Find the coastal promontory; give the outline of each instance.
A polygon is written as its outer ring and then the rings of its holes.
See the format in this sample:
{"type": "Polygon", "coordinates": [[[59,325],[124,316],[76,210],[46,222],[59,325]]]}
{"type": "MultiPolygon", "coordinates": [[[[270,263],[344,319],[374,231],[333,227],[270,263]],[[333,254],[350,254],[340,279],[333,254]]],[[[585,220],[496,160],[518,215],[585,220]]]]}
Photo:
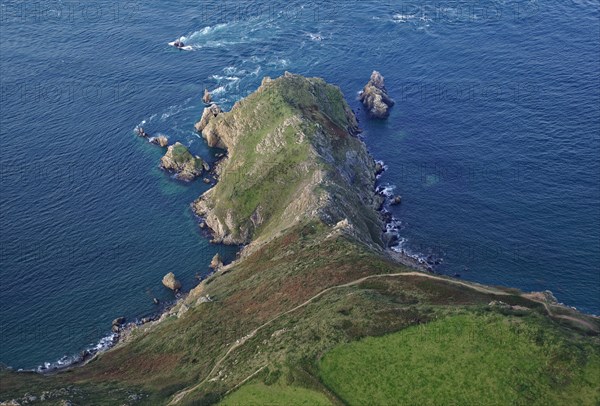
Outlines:
{"type": "MultiPolygon", "coordinates": [[[[225,265],[220,255],[196,267],[207,271],[190,294],[167,306],[161,315],[145,323],[118,324],[119,336],[128,338],[79,367],[46,375],[0,370],[0,400],[20,405],[43,396],[47,404],[152,405],[200,405],[295,404],[316,405],[477,404],[512,405],[597,405],[600,398],[597,376],[600,371],[600,320],[555,302],[551,294],[524,293],[516,289],[478,284],[416,269],[407,264],[401,255],[387,250],[381,238],[386,226],[381,212],[382,196],[376,190],[377,177],[386,167],[375,161],[360,138],[357,120],[339,88],[320,79],[287,73],[277,79],[265,78],[255,92],[236,103],[230,111],[208,110],[200,130],[209,144],[228,150],[213,170],[218,183],[191,203],[199,224],[212,231],[212,241],[240,245],[239,254],[225,265]]],[[[186,177],[199,174],[203,163],[180,144],[171,145],[162,161],[164,167],[186,177]]],[[[182,287],[170,273],[163,282],[170,290],[182,287]]],[[[399,196],[389,203],[400,204],[399,196]]]]}

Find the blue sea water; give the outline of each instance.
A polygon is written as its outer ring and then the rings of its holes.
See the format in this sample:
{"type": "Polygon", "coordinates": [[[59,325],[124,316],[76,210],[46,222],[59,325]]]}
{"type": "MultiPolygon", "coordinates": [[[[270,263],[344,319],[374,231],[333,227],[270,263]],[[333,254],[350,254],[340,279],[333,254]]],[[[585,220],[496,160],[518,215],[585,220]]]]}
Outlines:
{"type": "Polygon", "coordinates": [[[591,313],[600,313],[600,191],[599,187],[600,79],[599,11],[597,1],[440,1],[254,2],[149,0],[144,2],[2,2],[0,12],[1,135],[0,154],[0,362],[19,368],[32,368],[82,350],[108,334],[112,318],[123,315],[131,319],[153,312],[152,296],[168,302],[174,298],[159,282],[164,274],[173,270],[187,290],[195,285],[195,273],[206,274],[215,251],[233,259],[236,248],[211,245],[201,234],[188,204],[209,187],[200,182],[182,184],[157,169],[162,150],[135,136],[132,129],[141,124],[150,134],[164,134],[212,162],[215,154],[192,129],[202,110],[201,93],[206,86],[213,91],[215,101],[227,108],[257,88],[264,75],[278,76],[287,70],[337,83],[359,116],[365,142],[375,158],[383,160],[388,168],[379,181],[404,198],[392,212],[401,222],[402,249],[444,259],[438,271],[476,281],[534,290],[551,289],[560,301],[591,313]],[[384,75],[389,93],[397,102],[388,121],[368,121],[355,97],[375,68],[384,75]],[[179,51],[166,44],[182,36],[192,51],[179,51]]]}

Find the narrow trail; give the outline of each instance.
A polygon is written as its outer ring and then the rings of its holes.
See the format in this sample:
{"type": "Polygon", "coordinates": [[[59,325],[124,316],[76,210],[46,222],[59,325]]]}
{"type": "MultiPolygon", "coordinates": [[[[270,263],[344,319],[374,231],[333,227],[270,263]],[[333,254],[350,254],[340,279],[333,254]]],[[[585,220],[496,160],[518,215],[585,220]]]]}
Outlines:
{"type": "MultiPolygon", "coordinates": [[[[496,289],[490,288],[478,285],[474,283],[469,283],[420,272],[412,272],[371,275],[346,283],[329,287],[321,291],[304,302],[288,310],[277,315],[253,330],[247,335],[237,340],[219,360],[215,364],[211,370],[205,378],[195,386],[181,391],[175,394],[169,405],[175,405],[184,397],[189,393],[195,390],[207,381],[218,369],[227,358],[229,354],[244,344],[249,339],[255,336],[259,331],[282,317],[306,306],[332,290],[345,288],[357,285],[371,279],[375,279],[393,277],[414,276],[432,279],[463,286],[480,292],[500,296],[510,296],[515,294],[496,289]]],[[[528,300],[543,304],[549,316],[568,320],[578,322],[590,329],[595,330],[595,326],[588,322],[571,316],[563,315],[555,315],[546,302],[531,297],[527,297],[528,300]]]]}

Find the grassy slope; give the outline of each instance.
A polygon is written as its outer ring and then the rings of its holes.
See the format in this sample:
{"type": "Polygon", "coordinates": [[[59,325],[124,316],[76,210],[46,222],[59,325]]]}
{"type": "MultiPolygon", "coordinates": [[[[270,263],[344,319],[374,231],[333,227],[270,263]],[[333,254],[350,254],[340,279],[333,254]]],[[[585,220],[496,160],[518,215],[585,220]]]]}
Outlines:
{"type": "Polygon", "coordinates": [[[370,338],[337,347],[320,360],[320,369],[323,381],[350,405],[437,404],[451,400],[458,404],[485,404],[504,405],[524,403],[544,405],[553,404],[597,404],[600,400],[597,386],[600,369],[600,354],[586,360],[583,348],[572,345],[536,322],[525,323],[522,319],[495,315],[480,315],[466,314],[447,318],[379,338],[370,338]]]}
{"type": "Polygon", "coordinates": [[[319,392],[303,388],[290,386],[278,385],[266,385],[262,383],[257,383],[244,386],[238,391],[227,397],[219,404],[223,406],[256,406],[275,405],[298,406],[325,406],[333,404],[328,398],[319,392]]]}
{"type": "MultiPolygon", "coordinates": [[[[216,301],[193,306],[182,318],[171,317],[149,331],[139,331],[133,342],[106,353],[87,366],[56,376],[44,378],[10,374],[10,379],[3,379],[1,399],[12,398],[40,387],[62,387],[72,385],[83,392],[73,400],[86,399],[85,404],[111,404],[107,399],[127,400],[127,390],[145,393],[143,404],[165,404],[179,390],[196,385],[208,377],[217,379],[204,382],[183,398],[181,404],[207,404],[218,402],[223,396],[261,368],[265,367],[248,385],[260,383],[302,387],[323,393],[335,403],[337,388],[328,389],[319,378],[318,360],[336,346],[369,337],[377,337],[453,315],[492,315],[497,318],[516,319],[540,326],[574,345],[597,348],[596,338],[583,335],[559,319],[549,319],[543,306],[514,294],[498,296],[448,282],[410,276],[368,280],[353,286],[331,290],[296,311],[277,318],[225,358],[213,374],[208,376],[216,361],[222,357],[231,345],[259,326],[329,287],[356,280],[369,275],[411,271],[342,236],[329,236],[329,228],[319,223],[299,225],[246,258],[228,272],[212,278],[205,289],[216,301]],[[532,310],[506,309],[487,306],[493,300],[501,300],[512,305],[527,306],[532,310]],[[112,389],[103,393],[105,386],[112,389]]],[[[496,345],[489,341],[473,350],[474,356],[483,356],[496,345]]],[[[582,351],[580,360],[568,368],[577,371],[591,356],[589,352],[582,351]]],[[[423,364],[423,373],[436,371],[438,363],[423,364]]],[[[514,357],[510,347],[505,347],[506,357],[514,357]]],[[[491,380],[503,378],[492,371],[491,380]]]]}
{"type": "MultiPolygon", "coordinates": [[[[375,213],[357,192],[370,180],[351,175],[365,165],[349,166],[346,153],[356,145],[357,139],[339,133],[347,123],[340,105],[340,92],[335,88],[291,77],[280,82],[291,86],[280,86],[273,96],[261,99],[260,103],[274,103],[286,118],[290,118],[289,111],[301,111],[303,116],[316,115],[319,124],[331,138],[319,137],[319,144],[294,144],[267,159],[254,155],[257,145],[272,135],[268,119],[262,127],[251,120],[242,123],[238,120],[230,124],[245,126],[243,144],[230,151],[228,169],[215,189],[219,197],[217,210],[236,209],[241,223],[261,204],[267,220],[258,231],[265,241],[225,272],[220,272],[206,281],[205,291],[215,300],[206,304],[188,300],[189,310],[180,318],[170,316],[160,324],[139,329],[129,343],[109,351],[85,366],[54,376],[46,377],[0,372],[0,400],[20,397],[26,392],[37,393],[50,388],[74,387],[78,393],[63,396],[81,404],[129,404],[131,393],[143,393],[141,404],[165,404],[185,388],[180,404],[215,404],[228,395],[239,401],[265,395],[264,386],[275,385],[274,396],[285,396],[294,390],[298,397],[306,394],[310,400],[316,390],[336,405],[345,394],[339,389],[331,390],[322,382],[318,367],[320,358],[339,345],[370,337],[379,337],[450,316],[493,314],[489,317],[517,319],[542,326],[572,344],[597,348],[596,334],[584,328],[574,328],[567,320],[547,317],[543,304],[521,297],[517,291],[498,290],[484,291],[446,281],[410,275],[371,279],[344,287],[336,287],[371,275],[405,273],[412,271],[393,262],[372,244],[366,244],[351,235],[340,233],[314,216],[299,216],[299,222],[281,222],[286,215],[286,206],[297,189],[291,181],[300,173],[299,182],[313,170],[325,170],[326,178],[319,188],[336,197],[335,209],[348,216],[360,231],[360,237],[376,241],[380,237],[375,213]],[[331,161],[319,160],[313,155],[302,161],[304,150],[307,154],[314,149],[331,150],[331,161]],[[488,307],[491,300],[499,300],[522,309],[488,307]],[[319,110],[308,108],[314,97],[319,99],[319,110]],[[305,388],[313,392],[300,391],[292,388],[305,388]]],[[[285,146],[298,136],[296,130],[315,135],[314,121],[308,121],[282,134],[285,146]]],[[[583,351],[579,363],[571,366],[575,370],[582,367],[591,356],[589,351],[583,351]]],[[[242,103],[255,112],[258,101],[251,97],[242,103]]],[[[490,349],[481,345],[474,354],[483,355],[490,349]]],[[[593,329],[598,330],[597,321],[587,318],[593,329]]],[[[245,111],[241,108],[221,121],[245,111]]],[[[435,370],[436,363],[422,366],[435,370]]],[[[363,157],[351,157],[351,163],[363,157]]]]}

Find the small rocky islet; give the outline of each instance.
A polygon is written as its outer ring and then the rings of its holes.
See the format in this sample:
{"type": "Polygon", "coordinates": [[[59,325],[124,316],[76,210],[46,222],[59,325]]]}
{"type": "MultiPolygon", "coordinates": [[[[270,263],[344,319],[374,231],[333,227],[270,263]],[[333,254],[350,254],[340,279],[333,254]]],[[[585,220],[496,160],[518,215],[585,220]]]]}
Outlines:
{"type": "Polygon", "coordinates": [[[195,156],[191,154],[187,147],[177,141],[175,144],[171,145],[167,148],[167,151],[160,161],[160,167],[165,170],[170,171],[175,173],[177,178],[184,181],[190,181],[202,175],[202,171],[209,167],[199,156],[195,156]]]}
{"type": "Polygon", "coordinates": [[[388,95],[384,82],[384,77],[377,71],[373,71],[369,81],[362,90],[359,95],[359,99],[365,107],[368,117],[379,119],[384,119],[388,117],[390,108],[395,104],[394,100],[388,95]]]}

